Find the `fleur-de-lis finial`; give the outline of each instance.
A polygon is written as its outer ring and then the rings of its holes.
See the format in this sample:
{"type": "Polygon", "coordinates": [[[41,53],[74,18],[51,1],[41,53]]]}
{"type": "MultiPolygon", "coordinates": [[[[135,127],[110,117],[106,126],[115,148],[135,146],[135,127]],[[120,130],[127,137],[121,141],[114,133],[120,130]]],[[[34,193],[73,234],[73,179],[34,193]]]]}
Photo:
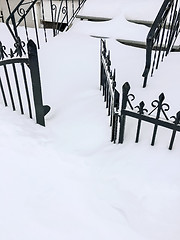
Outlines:
{"type": "Polygon", "coordinates": [[[177,125],[178,124],[180,124],[180,111],[176,113],[176,116],[171,116],[170,119],[174,119],[173,123],[177,125]]]}
{"type": "Polygon", "coordinates": [[[26,53],[24,49],[25,43],[22,41],[21,40],[18,36],[16,42],[14,45],[15,49],[14,54],[15,54],[20,57],[22,57],[23,54],[27,54],[26,53]]]}
{"type": "Polygon", "coordinates": [[[134,107],[138,109],[138,113],[142,115],[146,112],[148,112],[148,111],[145,107],[144,109],[145,105],[145,104],[142,100],[139,104],[139,106],[134,107]]]}
{"type": "Polygon", "coordinates": [[[159,96],[159,100],[154,100],[151,104],[153,108],[154,106],[154,109],[148,114],[150,115],[156,110],[157,110],[157,114],[156,118],[158,119],[160,116],[161,111],[166,119],[167,120],[169,119],[166,114],[165,112],[169,110],[170,108],[170,107],[167,103],[163,103],[164,99],[165,101],[165,97],[164,93],[161,93],[159,96]]]}
{"type": "Polygon", "coordinates": [[[1,40],[0,43],[0,60],[2,60],[6,57],[8,57],[7,53],[5,52],[6,48],[7,47],[3,46],[1,40]]]}

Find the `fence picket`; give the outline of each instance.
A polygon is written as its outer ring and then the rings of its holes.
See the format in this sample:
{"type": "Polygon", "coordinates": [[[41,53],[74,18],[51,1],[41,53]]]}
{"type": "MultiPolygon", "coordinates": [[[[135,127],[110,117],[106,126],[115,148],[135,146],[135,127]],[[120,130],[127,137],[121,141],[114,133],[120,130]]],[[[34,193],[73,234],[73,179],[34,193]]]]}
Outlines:
{"type": "Polygon", "coordinates": [[[17,73],[16,68],[14,63],[12,63],[13,71],[15,79],[16,86],[18,97],[20,107],[21,113],[22,114],[24,114],[23,106],[22,101],[20,90],[19,84],[18,81],[17,73]]]}
{"type": "Polygon", "coordinates": [[[25,89],[26,97],[28,106],[29,116],[31,119],[32,117],[32,111],[30,97],[28,87],[26,73],[24,63],[21,63],[23,77],[25,89]]]}
{"type": "MultiPolygon", "coordinates": [[[[139,106],[134,107],[137,108],[138,108],[138,112],[141,116],[142,115],[146,112],[148,112],[148,110],[144,108],[145,104],[142,100],[139,105],[139,106]]],[[[142,119],[138,119],[137,131],[136,136],[135,142],[138,143],[139,142],[139,138],[141,127],[142,119]]]]}
{"type": "Polygon", "coordinates": [[[0,78],[0,87],[3,99],[5,106],[8,106],[5,93],[1,79],[1,76],[0,78]]]}

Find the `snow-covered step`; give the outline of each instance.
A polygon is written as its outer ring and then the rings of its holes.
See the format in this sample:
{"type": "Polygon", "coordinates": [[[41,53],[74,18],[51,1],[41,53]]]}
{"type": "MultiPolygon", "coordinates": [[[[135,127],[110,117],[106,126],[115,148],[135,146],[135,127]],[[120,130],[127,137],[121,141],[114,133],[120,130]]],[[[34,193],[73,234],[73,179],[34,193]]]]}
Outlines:
{"type": "Polygon", "coordinates": [[[133,23],[141,25],[144,25],[148,27],[151,27],[153,23],[153,21],[145,20],[131,19],[127,19],[127,21],[133,23]]]}
{"type": "Polygon", "coordinates": [[[128,40],[124,39],[116,39],[119,43],[130,46],[135,47],[146,49],[146,43],[141,41],[128,40]]]}
{"type": "Polygon", "coordinates": [[[81,15],[77,15],[76,18],[78,18],[82,20],[86,20],[91,21],[99,22],[112,20],[113,19],[108,17],[94,16],[81,15]]]}
{"type": "MultiPolygon", "coordinates": [[[[140,48],[146,49],[146,42],[140,41],[129,40],[123,39],[116,39],[119,43],[130,46],[140,48]]],[[[180,52],[180,45],[177,45],[173,46],[173,47],[171,51],[174,52],[180,52]]],[[[155,47],[154,48],[155,51],[155,48],[158,50],[158,48],[155,47]]],[[[163,49],[164,45],[163,47],[162,45],[162,51],[163,49]]]]}
{"type": "Polygon", "coordinates": [[[96,35],[90,35],[91,37],[101,39],[108,39],[110,38],[106,36],[96,35]]]}
{"type": "MultiPolygon", "coordinates": [[[[148,27],[152,27],[153,21],[149,20],[134,19],[126,19],[128,22],[141,25],[144,25],[148,27]]],[[[169,27],[168,23],[167,25],[166,23],[166,29],[170,28],[169,27]]]]}

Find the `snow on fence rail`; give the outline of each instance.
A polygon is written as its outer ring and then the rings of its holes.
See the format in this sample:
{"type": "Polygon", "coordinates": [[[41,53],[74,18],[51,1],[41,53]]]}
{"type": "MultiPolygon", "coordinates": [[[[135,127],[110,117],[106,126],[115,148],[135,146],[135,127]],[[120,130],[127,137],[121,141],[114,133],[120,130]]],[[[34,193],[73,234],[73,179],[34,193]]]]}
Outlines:
{"type": "Polygon", "coordinates": [[[28,59],[21,56],[22,52],[19,52],[19,48],[15,49],[15,52],[11,49],[9,54],[6,53],[6,49],[0,41],[0,61],[0,79],[0,90],[1,94],[0,98],[4,105],[12,107],[13,111],[17,110],[22,114],[27,114],[31,118],[35,118],[37,123],[45,127],[45,121],[44,116],[50,111],[50,107],[46,105],[44,107],[43,104],[41,86],[37,50],[35,43],[31,40],[29,40],[27,45],[28,53],[28,59]]]}
{"type": "Polygon", "coordinates": [[[168,117],[166,113],[170,108],[168,104],[164,103],[165,95],[161,93],[156,101],[155,99],[151,104],[152,108],[150,112],[145,108],[145,104],[142,100],[138,106],[133,106],[132,102],[135,98],[134,94],[130,94],[130,86],[128,82],[123,85],[121,94],[116,90],[115,71],[112,75],[110,53],[107,49],[105,40],[101,40],[101,69],[100,86],[100,90],[102,90],[106,107],[108,110],[108,115],[110,116],[111,136],[111,141],[115,143],[117,142],[122,144],[124,142],[124,138],[126,126],[126,118],[129,117],[137,119],[137,126],[135,142],[139,142],[139,139],[143,120],[144,121],[153,124],[153,131],[151,143],[152,147],[155,143],[159,125],[160,126],[172,130],[172,133],[169,145],[169,150],[172,150],[177,131],[180,132],[180,111],[176,113],[176,116],[168,117]],[[170,119],[174,119],[174,122],[170,121],[170,119]],[[120,95],[121,97],[121,107],[120,104],[120,95]]]}

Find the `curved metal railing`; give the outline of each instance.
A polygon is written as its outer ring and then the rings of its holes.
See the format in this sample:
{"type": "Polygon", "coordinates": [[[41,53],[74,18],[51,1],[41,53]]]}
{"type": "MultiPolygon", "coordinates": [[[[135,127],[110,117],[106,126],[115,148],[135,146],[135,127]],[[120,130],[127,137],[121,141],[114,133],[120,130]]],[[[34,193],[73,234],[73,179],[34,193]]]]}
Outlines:
{"type": "Polygon", "coordinates": [[[144,80],[143,87],[146,87],[147,83],[148,76],[151,69],[151,76],[153,75],[154,69],[158,69],[159,64],[160,60],[163,61],[165,55],[166,57],[170,51],[171,51],[173,47],[180,30],[180,13],[178,0],[165,0],[162,5],[152,26],[147,36],[146,43],[146,61],[145,68],[143,74],[144,80]],[[152,53],[154,50],[154,55],[152,58],[152,53]]]}

